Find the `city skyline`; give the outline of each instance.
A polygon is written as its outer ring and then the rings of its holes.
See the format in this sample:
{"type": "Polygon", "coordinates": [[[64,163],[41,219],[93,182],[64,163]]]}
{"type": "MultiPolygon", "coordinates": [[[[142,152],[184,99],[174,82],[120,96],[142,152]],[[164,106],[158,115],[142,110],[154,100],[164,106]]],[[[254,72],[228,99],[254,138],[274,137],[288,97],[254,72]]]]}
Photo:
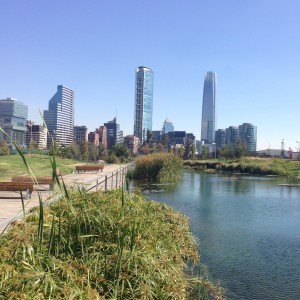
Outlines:
{"type": "Polygon", "coordinates": [[[0,76],[0,98],[14,97],[28,106],[29,119],[40,122],[39,111],[47,110],[47,102],[52,96],[52,87],[61,84],[72,87],[76,93],[75,106],[75,125],[86,125],[90,130],[113,118],[118,109],[118,120],[125,135],[133,133],[135,87],[135,66],[146,65],[155,71],[155,84],[152,129],[160,129],[164,119],[168,116],[176,128],[192,132],[200,139],[201,117],[201,105],[203,89],[203,79],[207,71],[212,70],[218,74],[217,107],[217,128],[226,128],[235,124],[252,123],[258,127],[257,149],[280,148],[284,138],[286,148],[291,147],[295,150],[300,121],[297,113],[300,109],[300,85],[299,64],[300,41],[296,38],[300,35],[299,0],[289,0],[286,6],[280,0],[226,1],[191,1],[187,4],[176,0],[163,2],[154,0],[150,2],[112,3],[91,1],[87,3],[75,3],[68,0],[61,2],[54,0],[50,3],[31,0],[25,3],[13,0],[0,2],[0,6],[3,16],[0,21],[0,32],[4,46],[0,50],[0,62],[2,69],[0,76]],[[140,22],[140,11],[153,18],[152,22],[140,22]]]}

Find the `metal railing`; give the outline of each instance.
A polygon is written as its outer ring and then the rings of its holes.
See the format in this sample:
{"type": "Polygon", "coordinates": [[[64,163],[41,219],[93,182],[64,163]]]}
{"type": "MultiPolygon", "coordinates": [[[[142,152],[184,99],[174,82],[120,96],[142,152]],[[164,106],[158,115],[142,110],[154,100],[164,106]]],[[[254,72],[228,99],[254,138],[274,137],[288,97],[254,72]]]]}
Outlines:
{"type": "Polygon", "coordinates": [[[97,179],[96,181],[91,181],[96,183],[95,184],[84,190],[89,191],[95,189],[96,191],[101,190],[105,190],[103,191],[109,190],[116,189],[121,187],[125,181],[126,175],[129,169],[133,169],[134,163],[129,164],[123,167],[120,167],[120,170],[118,170],[110,175],[105,175],[105,178],[102,180],[97,179]]]}

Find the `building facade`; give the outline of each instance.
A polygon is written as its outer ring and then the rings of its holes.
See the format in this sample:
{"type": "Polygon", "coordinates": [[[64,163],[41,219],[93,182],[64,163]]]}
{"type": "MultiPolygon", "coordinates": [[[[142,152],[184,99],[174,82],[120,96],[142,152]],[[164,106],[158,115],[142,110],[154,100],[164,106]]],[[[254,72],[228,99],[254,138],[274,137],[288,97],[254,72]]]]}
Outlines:
{"type": "Polygon", "coordinates": [[[224,129],[218,129],[215,133],[215,140],[216,148],[217,150],[221,150],[225,146],[226,142],[226,133],[224,129]]]}
{"type": "Polygon", "coordinates": [[[226,145],[231,145],[234,149],[236,146],[237,142],[239,138],[239,131],[238,127],[234,126],[231,126],[225,129],[226,139],[226,145]]]}
{"type": "Polygon", "coordinates": [[[174,132],[174,126],[170,120],[171,119],[167,118],[166,119],[164,122],[162,129],[162,134],[166,134],[170,132],[174,132]]]}
{"type": "Polygon", "coordinates": [[[120,126],[117,122],[115,117],[112,121],[108,121],[107,123],[104,123],[105,128],[106,126],[107,138],[107,149],[111,149],[117,144],[123,144],[123,131],[120,130],[120,126]]]}
{"type": "Polygon", "coordinates": [[[48,147],[52,146],[51,145],[51,137],[60,145],[69,145],[73,143],[74,139],[74,91],[69,88],[62,85],[57,85],[57,91],[54,95],[49,101],[48,110],[44,110],[44,119],[49,131],[50,136],[48,136],[48,147]]]}
{"type": "Polygon", "coordinates": [[[26,124],[28,117],[28,107],[21,102],[13,98],[7,98],[0,101],[0,127],[5,131],[7,135],[0,131],[0,141],[4,140],[7,142],[11,149],[15,149],[13,142],[20,146],[22,148],[26,147],[26,124]]]}
{"type": "Polygon", "coordinates": [[[216,90],[216,73],[212,72],[207,72],[206,77],[205,75],[203,94],[202,110],[201,133],[201,140],[206,144],[211,144],[214,142],[215,124],[215,112],[216,90]]]}
{"type": "Polygon", "coordinates": [[[99,134],[99,143],[103,145],[106,150],[107,148],[107,128],[104,126],[100,126],[98,130],[99,134]]]}
{"type": "Polygon", "coordinates": [[[239,137],[242,142],[246,144],[248,153],[254,152],[256,151],[257,137],[257,128],[255,125],[248,123],[243,123],[243,124],[239,126],[239,137]]]}
{"type": "Polygon", "coordinates": [[[88,128],[85,126],[74,126],[74,142],[77,143],[87,142],[88,140],[88,128]]]}
{"type": "Polygon", "coordinates": [[[152,124],[153,102],[153,72],[150,68],[141,66],[136,69],[135,95],[135,102],[134,125],[134,136],[138,137],[141,143],[146,142],[147,135],[147,131],[150,130],[152,131],[152,124]]]}
{"type": "Polygon", "coordinates": [[[128,135],[124,137],[124,144],[127,148],[131,150],[131,151],[134,155],[138,153],[139,145],[139,138],[132,135],[128,135]]]}
{"type": "Polygon", "coordinates": [[[45,126],[33,124],[30,120],[29,122],[27,122],[26,140],[26,144],[30,151],[33,146],[34,145],[31,144],[36,143],[37,147],[42,150],[47,148],[47,130],[45,126]]]}

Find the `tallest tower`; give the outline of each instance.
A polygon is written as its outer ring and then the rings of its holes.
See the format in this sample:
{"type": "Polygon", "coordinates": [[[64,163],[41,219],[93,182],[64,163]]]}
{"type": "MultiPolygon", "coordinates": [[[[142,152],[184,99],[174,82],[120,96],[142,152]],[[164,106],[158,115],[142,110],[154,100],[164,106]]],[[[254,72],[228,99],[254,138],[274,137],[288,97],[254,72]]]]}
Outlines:
{"type": "Polygon", "coordinates": [[[135,97],[134,131],[134,135],[138,137],[141,143],[145,141],[147,137],[147,131],[152,129],[152,122],[153,100],[153,72],[150,68],[141,66],[136,69],[135,97]]]}
{"type": "Polygon", "coordinates": [[[207,72],[204,82],[203,97],[202,111],[201,134],[201,140],[206,144],[211,144],[214,142],[215,122],[215,109],[216,87],[216,72],[207,72]]]}

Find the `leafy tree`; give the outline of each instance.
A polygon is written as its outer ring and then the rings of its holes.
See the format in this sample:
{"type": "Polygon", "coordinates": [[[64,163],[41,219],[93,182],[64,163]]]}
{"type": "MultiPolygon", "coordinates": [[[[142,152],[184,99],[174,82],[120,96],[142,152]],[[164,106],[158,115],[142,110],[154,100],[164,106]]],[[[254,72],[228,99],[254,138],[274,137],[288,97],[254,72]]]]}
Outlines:
{"type": "Polygon", "coordinates": [[[82,142],[79,143],[80,153],[80,158],[85,161],[88,159],[88,142],[86,141],[82,142]]]}
{"type": "Polygon", "coordinates": [[[146,143],[141,147],[140,152],[144,155],[146,155],[150,153],[150,148],[148,144],[146,143]]]}
{"type": "Polygon", "coordinates": [[[166,133],[164,133],[161,138],[161,142],[162,144],[165,148],[166,149],[168,148],[169,140],[169,135],[166,133]]]}
{"type": "Polygon", "coordinates": [[[233,147],[231,146],[233,145],[226,145],[222,148],[221,152],[221,156],[227,159],[235,157],[235,152],[233,147]]]}
{"type": "Polygon", "coordinates": [[[71,143],[73,144],[69,145],[69,150],[70,158],[76,159],[80,159],[80,149],[79,144],[75,143],[71,143]]]}
{"type": "Polygon", "coordinates": [[[103,146],[105,145],[101,144],[98,147],[98,158],[101,160],[106,160],[108,156],[107,149],[103,146]]]}
{"type": "Polygon", "coordinates": [[[240,158],[246,155],[247,153],[247,147],[246,143],[239,139],[238,139],[236,144],[235,153],[235,157],[240,158]]]}
{"type": "Polygon", "coordinates": [[[129,149],[125,146],[121,144],[116,144],[112,149],[111,151],[119,158],[122,157],[126,159],[128,159],[130,157],[130,153],[129,149]]]}
{"type": "Polygon", "coordinates": [[[187,140],[184,147],[184,151],[183,158],[186,159],[191,159],[193,156],[193,141],[191,139],[187,139],[187,140]]]}
{"type": "Polygon", "coordinates": [[[97,146],[93,143],[88,143],[88,160],[91,161],[97,161],[98,159],[99,152],[97,146]]]}
{"type": "Polygon", "coordinates": [[[4,140],[3,139],[0,143],[0,155],[4,156],[8,156],[10,153],[10,149],[8,143],[4,140]]]}
{"type": "Polygon", "coordinates": [[[208,155],[208,153],[207,148],[203,145],[201,149],[201,157],[202,159],[206,159],[208,155]]]}

